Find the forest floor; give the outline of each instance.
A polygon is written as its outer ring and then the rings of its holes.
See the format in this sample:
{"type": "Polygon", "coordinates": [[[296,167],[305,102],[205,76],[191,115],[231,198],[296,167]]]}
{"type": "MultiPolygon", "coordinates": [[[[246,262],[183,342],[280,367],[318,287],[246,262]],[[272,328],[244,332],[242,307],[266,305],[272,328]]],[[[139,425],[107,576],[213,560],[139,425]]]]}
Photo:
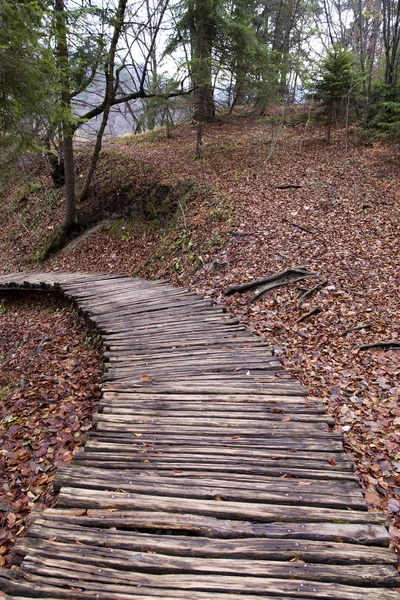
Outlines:
{"type": "MultiPolygon", "coordinates": [[[[390,533],[394,549],[400,551],[400,407],[399,402],[400,350],[379,348],[359,349],[363,345],[380,341],[400,340],[400,197],[399,146],[380,142],[358,144],[355,131],[347,139],[345,131],[336,130],[332,145],[326,145],[323,126],[281,125],[273,114],[261,119],[237,118],[205,127],[202,161],[193,161],[195,132],[191,126],[179,126],[170,139],[161,131],[107,142],[88,203],[78,208],[89,219],[120,216],[67,252],[62,252],[39,266],[46,270],[97,271],[155,278],[162,277],[211,297],[276,347],[285,367],[310,389],[311,395],[321,398],[343,432],[347,449],[355,457],[358,475],[370,508],[385,511],[390,519],[390,533]],[[277,288],[255,302],[249,302],[252,293],[224,296],[223,291],[229,286],[276,273],[293,266],[305,267],[314,274],[299,282],[277,288]],[[300,307],[299,288],[309,289],[322,284],[300,307]]],[[[41,175],[26,193],[14,189],[13,201],[0,211],[3,232],[0,236],[0,268],[3,272],[32,268],[44,242],[62,217],[61,195],[49,188],[48,177],[41,175]]],[[[80,157],[81,169],[85,163],[85,148],[80,157]]]]}
{"type": "Polygon", "coordinates": [[[26,531],[31,510],[54,506],[56,498],[52,484],[57,467],[66,465],[71,461],[74,453],[82,444],[85,434],[91,427],[91,418],[100,398],[99,380],[104,370],[97,332],[88,332],[87,323],[76,314],[66,302],[48,295],[30,296],[9,295],[2,300],[0,306],[0,566],[9,566],[13,542],[26,531]]]}

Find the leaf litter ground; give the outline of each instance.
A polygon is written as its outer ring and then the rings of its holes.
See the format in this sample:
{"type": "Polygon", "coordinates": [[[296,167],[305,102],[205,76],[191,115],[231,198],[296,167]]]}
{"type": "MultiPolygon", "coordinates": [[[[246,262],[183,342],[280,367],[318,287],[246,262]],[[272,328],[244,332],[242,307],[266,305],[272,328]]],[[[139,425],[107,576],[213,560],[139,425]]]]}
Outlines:
{"type": "Polygon", "coordinates": [[[96,336],[88,332],[86,324],[61,300],[46,296],[35,297],[7,296],[1,304],[0,330],[0,566],[7,566],[10,562],[10,553],[14,542],[25,531],[31,510],[54,506],[56,499],[52,484],[56,469],[69,463],[74,453],[82,444],[85,435],[91,426],[91,417],[100,397],[99,381],[103,370],[100,348],[96,336]]]}

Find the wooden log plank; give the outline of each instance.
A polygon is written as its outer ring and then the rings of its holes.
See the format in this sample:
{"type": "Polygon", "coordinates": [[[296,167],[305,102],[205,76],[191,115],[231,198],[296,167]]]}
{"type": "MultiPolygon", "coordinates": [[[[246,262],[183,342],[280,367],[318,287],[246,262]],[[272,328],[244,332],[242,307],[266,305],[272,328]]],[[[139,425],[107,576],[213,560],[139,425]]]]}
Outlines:
{"type": "Polygon", "coordinates": [[[95,414],[92,422],[96,424],[103,423],[116,425],[128,432],[129,426],[138,424],[145,425],[149,424],[157,430],[162,426],[173,426],[174,429],[181,426],[188,427],[194,426],[198,428],[206,427],[210,430],[215,427],[236,428],[245,431],[254,428],[255,434],[263,428],[268,430],[283,431],[289,435],[294,433],[298,435],[310,434],[318,437],[321,432],[330,433],[329,427],[327,423],[328,419],[292,419],[288,417],[277,417],[273,415],[269,418],[263,416],[257,419],[247,415],[241,417],[228,415],[216,417],[178,413],[172,416],[164,415],[161,410],[158,414],[147,415],[133,410],[124,412],[106,412],[95,414]]]}
{"type": "Polygon", "coordinates": [[[132,454],[136,452],[144,455],[149,454],[179,455],[184,454],[189,455],[193,454],[216,457],[222,456],[235,456],[241,458],[268,458],[272,460],[283,460],[296,461],[301,460],[308,461],[311,467],[313,462],[323,465],[327,462],[341,462],[341,467],[346,466],[351,468],[354,463],[353,459],[344,453],[334,452],[327,453],[315,451],[296,449],[295,451],[282,449],[278,452],[276,448],[270,449],[262,447],[255,449],[251,446],[247,445],[236,447],[234,443],[209,446],[203,442],[203,446],[193,443],[193,446],[188,440],[187,445],[181,444],[176,440],[175,443],[163,444],[162,439],[157,442],[143,442],[129,438],[116,438],[111,440],[100,438],[93,438],[86,441],[85,452],[93,451],[111,453],[115,452],[120,453],[126,452],[132,454]]]}
{"type": "Polygon", "coordinates": [[[247,387],[222,385],[219,381],[214,386],[207,385],[206,380],[204,384],[190,385],[190,381],[172,382],[170,384],[164,383],[160,383],[157,388],[152,381],[147,387],[141,382],[127,380],[122,382],[110,382],[102,386],[103,392],[131,392],[134,390],[138,392],[174,394],[182,393],[202,395],[214,394],[219,391],[222,395],[236,394],[248,395],[261,394],[266,396],[279,394],[289,396],[309,395],[306,387],[301,385],[293,386],[294,385],[286,386],[277,384],[273,385],[250,385],[250,381],[247,387]]]}
{"type": "MultiPolygon", "coordinates": [[[[189,419],[196,420],[206,413],[209,419],[217,420],[222,418],[226,419],[224,411],[202,410],[185,410],[158,408],[152,408],[145,409],[134,406],[129,407],[111,406],[103,405],[99,414],[94,415],[93,421],[94,423],[101,420],[107,420],[109,416],[123,418],[132,418],[136,419],[146,418],[150,419],[157,418],[176,420],[180,416],[180,420],[189,419]]],[[[324,414],[302,413],[282,411],[282,414],[276,414],[271,411],[247,412],[241,412],[233,410],[229,412],[229,420],[226,422],[251,420],[254,422],[255,418],[266,423],[273,423],[292,422],[308,424],[314,423],[321,424],[325,427],[334,425],[335,421],[324,414]]]]}
{"type": "Polygon", "coordinates": [[[75,456],[74,463],[88,467],[108,469],[156,471],[164,471],[174,473],[193,474],[197,471],[215,476],[219,474],[244,474],[263,475],[273,477],[324,480],[344,480],[355,481],[355,474],[345,465],[339,465],[332,471],[325,470],[325,464],[311,463],[300,464],[275,461],[258,466],[258,462],[253,463],[242,461],[214,461],[197,457],[191,457],[184,460],[174,459],[157,460],[146,457],[131,457],[127,455],[120,455],[116,457],[107,457],[104,453],[98,456],[93,453],[82,453],[75,456]]]}
{"type": "MultiPolygon", "coordinates": [[[[79,598],[89,598],[93,600],[99,598],[103,600],[140,600],[144,597],[148,600],[161,598],[169,600],[210,600],[209,592],[201,592],[189,590],[165,590],[158,588],[151,588],[138,585],[139,590],[130,588],[127,592],[126,584],[110,583],[103,582],[100,586],[98,582],[86,581],[84,587],[79,587],[79,582],[61,577],[52,576],[48,573],[44,580],[42,575],[38,576],[31,572],[24,574],[24,580],[17,583],[9,581],[8,586],[3,587],[4,591],[19,594],[23,593],[25,597],[38,599],[42,593],[47,600],[50,595],[58,599],[63,598],[71,599],[72,595],[79,594],[79,598]]],[[[222,600],[237,600],[237,594],[219,593],[215,597],[222,600]]],[[[270,595],[266,596],[257,594],[257,598],[263,598],[267,600],[282,600],[282,596],[270,595]]],[[[254,595],[241,594],[241,600],[254,600],[254,595]]],[[[302,600],[311,600],[307,597],[302,596],[302,600]]],[[[14,600],[14,595],[10,597],[14,600]]]]}
{"type": "Polygon", "coordinates": [[[166,395],[158,393],[153,393],[130,391],[125,392],[105,392],[103,396],[103,402],[122,401],[140,401],[138,400],[150,401],[157,400],[161,402],[194,402],[199,405],[203,403],[211,402],[216,406],[222,403],[231,403],[235,405],[239,403],[244,405],[248,403],[262,406],[274,403],[276,405],[284,404],[281,409],[284,409],[286,405],[295,403],[306,408],[321,408],[321,402],[307,396],[299,395],[296,397],[277,394],[272,394],[267,397],[262,394],[250,394],[246,396],[235,394],[226,395],[217,393],[200,395],[196,394],[186,394],[166,395]]]}
{"type": "MultiPolygon", "coordinates": [[[[97,430],[88,432],[93,439],[100,440],[119,441],[123,443],[134,444],[170,444],[217,447],[226,447],[243,448],[248,447],[261,448],[273,450],[276,455],[279,451],[288,450],[294,454],[299,451],[325,452],[325,458],[329,460],[332,452],[343,452],[343,443],[341,438],[327,437],[322,445],[319,438],[292,436],[271,437],[259,436],[254,438],[238,435],[231,435],[221,430],[217,435],[204,436],[197,434],[186,435],[168,432],[152,432],[136,436],[131,433],[118,431],[112,432],[104,432],[97,430]]],[[[352,460],[343,455],[343,461],[353,464],[352,460]]],[[[90,446],[91,442],[87,442],[86,449],[90,446]]]]}
{"type": "Polygon", "coordinates": [[[159,433],[179,433],[189,435],[194,434],[208,436],[217,435],[223,431],[224,435],[233,436],[238,435],[243,436],[261,436],[266,434],[270,437],[284,437],[285,434],[289,437],[297,438],[311,436],[315,439],[320,439],[333,438],[340,439],[340,437],[323,427],[308,427],[302,423],[274,423],[270,421],[262,422],[252,426],[239,425],[232,418],[231,422],[218,424],[208,426],[199,424],[195,422],[187,424],[174,424],[165,419],[164,423],[158,422],[155,418],[153,423],[135,423],[135,418],[123,418],[119,420],[113,415],[106,415],[110,418],[104,420],[99,418],[96,422],[98,431],[107,431],[120,430],[122,425],[126,433],[141,434],[156,432],[159,433]],[[303,424],[304,428],[299,427],[303,424]],[[296,425],[300,426],[296,429],[296,425]]]}
{"type": "Polygon", "coordinates": [[[127,493],[64,487],[60,493],[58,503],[62,507],[100,508],[181,512],[211,516],[217,515],[222,518],[229,519],[249,520],[266,523],[275,521],[292,522],[338,522],[368,524],[381,524],[386,523],[386,518],[383,514],[359,511],[313,507],[311,511],[308,506],[286,506],[270,504],[219,501],[211,500],[196,500],[178,497],[156,497],[143,494],[127,493]]]}
{"type": "MultiPolygon", "coordinates": [[[[80,585],[84,587],[89,582],[100,584],[106,580],[137,588],[138,585],[150,588],[161,588],[165,590],[175,590],[206,591],[210,593],[224,592],[228,589],[232,592],[250,592],[254,594],[282,593],[286,595],[291,594],[295,597],[302,598],[306,593],[312,598],[337,598],[341,600],[360,600],[360,596],[366,600],[376,600],[377,589],[364,588],[356,588],[351,585],[319,582],[311,583],[305,579],[301,578],[300,571],[296,580],[247,576],[246,577],[223,575],[195,575],[187,574],[159,575],[144,574],[133,572],[122,571],[105,567],[100,569],[96,566],[76,563],[72,565],[67,561],[55,560],[48,558],[27,556],[23,565],[23,573],[52,577],[58,576],[70,581],[74,581],[78,575],[80,585]]],[[[380,600],[397,600],[399,594],[379,588],[380,600]]],[[[301,565],[304,574],[308,571],[306,566],[301,565]]],[[[388,585],[392,585],[396,578],[392,577],[388,585]]],[[[368,586],[368,579],[363,583],[368,586]]]]}
{"type": "Polygon", "coordinates": [[[143,481],[141,477],[136,477],[134,481],[122,480],[118,477],[114,479],[109,476],[97,477],[93,475],[83,479],[81,474],[66,476],[65,472],[58,475],[56,489],[62,486],[81,488],[88,490],[103,490],[121,492],[121,488],[127,493],[132,492],[136,494],[151,494],[155,496],[234,502],[259,502],[275,504],[279,502],[283,506],[302,504],[306,506],[317,506],[331,508],[361,510],[367,510],[367,506],[360,492],[346,493],[343,489],[341,494],[331,491],[328,495],[324,495],[319,492],[311,492],[308,487],[279,490],[261,490],[254,486],[252,490],[230,486],[199,484],[201,482],[193,483],[189,486],[182,484],[180,480],[173,480],[153,482],[143,481]]]}
{"type": "Polygon", "coordinates": [[[176,557],[139,552],[135,553],[119,550],[111,552],[107,549],[82,548],[72,544],[46,543],[40,546],[36,545],[35,549],[40,551],[34,554],[56,566],[60,564],[67,565],[76,561],[82,566],[94,566],[115,570],[124,577],[124,571],[139,573],[160,574],[163,578],[164,574],[186,574],[236,575],[254,577],[310,580],[316,582],[332,582],[350,585],[381,586],[393,586],[400,583],[400,578],[395,567],[391,565],[377,564],[338,565],[310,563],[301,560],[294,562],[272,561],[256,559],[250,560],[245,559],[176,557]]]}
{"type": "MultiPolygon", "coordinates": [[[[100,534],[95,530],[79,526],[72,528],[55,528],[50,531],[58,541],[43,539],[41,537],[27,536],[18,541],[16,550],[19,560],[31,552],[55,557],[57,549],[61,552],[66,552],[71,545],[76,549],[75,540],[90,547],[90,552],[98,556],[108,555],[111,547],[114,558],[128,552],[156,553],[161,560],[163,556],[178,556],[204,558],[218,558],[279,561],[287,561],[302,560],[306,563],[348,565],[389,565],[397,568],[397,562],[395,554],[385,549],[374,547],[343,543],[296,540],[273,540],[265,538],[231,539],[222,540],[198,537],[176,536],[176,545],[170,536],[142,534],[123,535],[103,529],[100,534]]],[[[162,529],[168,528],[168,522],[160,524],[162,529]]],[[[156,520],[153,524],[155,529],[160,526],[156,520]]],[[[50,535],[48,529],[45,535],[50,535]]]]}
{"type": "MultiPolygon", "coordinates": [[[[252,539],[290,540],[295,551],[297,540],[327,542],[336,542],[341,539],[343,544],[361,545],[365,547],[376,546],[387,548],[389,544],[389,533],[383,525],[375,524],[289,522],[285,523],[263,523],[224,519],[211,516],[183,513],[148,511],[142,511],[91,509],[57,507],[57,509],[47,509],[31,526],[28,531],[28,536],[48,539],[55,536],[59,541],[69,541],[82,538],[79,536],[92,535],[91,541],[86,537],[82,539],[86,543],[94,543],[101,546],[110,544],[114,547],[130,549],[140,549],[140,543],[143,551],[158,551],[173,554],[187,553],[190,548],[200,556],[207,556],[211,549],[210,545],[206,544],[205,554],[201,554],[205,541],[196,536],[212,539],[216,538],[231,539],[234,548],[239,548],[244,539],[249,538],[248,551],[252,545],[252,539]],[[176,534],[170,537],[154,533],[160,530],[171,531],[176,534]],[[147,533],[139,534],[138,531],[152,531],[151,535],[147,533]]],[[[222,551],[222,546],[218,545],[215,552],[222,551]]],[[[397,560],[393,552],[387,552],[397,560]]]]}
{"type": "MultiPolygon", "coordinates": [[[[263,492],[271,488],[275,491],[287,493],[309,492],[342,496],[353,496],[357,498],[363,498],[360,488],[355,481],[333,482],[319,482],[319,480],[263,478],[259,481],[252,476],[245,479],[229,479],[221,478],[215,479],[202,477],[193,478],[177,475],[171,481],[165,481],[158,475],[143,473],[138,476],[137,471],[112,473],[107,473],[107,480],[100,481],[105,475],[103,469],[97,469],[74,466],[72,467],[65,467],[58,470],[55,477],[56,487],[66,485],[70,481],[74,481],[74,487],[85,487],[87,478],[98,481],[103,485],[119,485],[121,489],[127,485],[133,486],[137,484],[141,486],[149,484],[160,487],[164,485],[176,485],[180,487],[215,487],[219,489],[232,489],[236,491],[240,488],[239,494],[242,490],[259,491],[263,492]]],[[[162,490],[158,490],[158,494],[163,494],[162,490]]]]}

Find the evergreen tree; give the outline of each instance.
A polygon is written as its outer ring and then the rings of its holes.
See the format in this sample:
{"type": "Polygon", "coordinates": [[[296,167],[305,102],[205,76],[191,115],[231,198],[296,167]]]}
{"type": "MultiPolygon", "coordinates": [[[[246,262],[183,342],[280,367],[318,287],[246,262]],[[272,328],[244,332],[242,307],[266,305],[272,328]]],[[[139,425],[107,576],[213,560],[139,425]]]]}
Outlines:
{"type": "Polygon", "coordinates": [[[333,45],[326,57],[322,62],[320,70],[320,76],[316,83],[315,90],[315,97],[321,101],[321,109],[320,113],[326,117],[327,127],[327,140],[329,144],[331,140],[331,133],[333,124],[345,111],[349,97],[355,87],[353,63],[353,58],[350,52],[344,47],[340,45],[333,45]]]}
{"type": "Polygon", "coordinates": [[[55,73],[51,53],[41,42],[44,14],[37,4],[14,0],[0,0],[0,146],[17,153],[26,148],[31,148],[37,145],[40,135],[43,131],[42,125],[50,118],[54,99],[54,79],[55,73]]]}

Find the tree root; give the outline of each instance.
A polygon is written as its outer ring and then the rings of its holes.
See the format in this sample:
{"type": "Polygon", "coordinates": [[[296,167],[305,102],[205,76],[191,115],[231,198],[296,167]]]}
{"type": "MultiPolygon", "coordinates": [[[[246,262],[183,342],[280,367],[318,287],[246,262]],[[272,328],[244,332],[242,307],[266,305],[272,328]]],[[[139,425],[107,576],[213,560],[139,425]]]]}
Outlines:
{"type": "Polygon", "coordinates": [[[361,345],[358,348],[358,350],[365,350],[375,348],[397,349],[400,349],[400,341],[396,340],[392,340],[388,341],[378,341],[373,343],[361,345]]]}
{"type": "Polygon", "coordinates": [[[319,291],[328,284],[328,280],[324,280],[324,281],[320,283],[309,289],[302,289],[301,293],[298,298],[298,308],[299,308],[316,293],[319,291]]]}
{"type": "MultiPolygon", "coordinates": [[[[228,288],[223,292],[226,297],[235,293],[242,293],[255,288],[263,286],[265,288],[265,292],[277,286],[267,287],[270,284],[284,280],[284,282],[278,285],[285,285],[302,279],[308,276],[317,276],[317,273],[308,272],[305,267],[291,267],[279,273],[269,276],[254,280],[250,282],[232,286],[228,288]]],[[[257,296],[257,298],[261,296],[257,296]]]]}
{"type": "Polygon", "coordinates": [[[268,284],[264,286],[259,290],[250,298],[249,303],[255,302],[259,299],[270,290],[285,286],[302,280],[310,274],[302,276],[296,278],[281,282],[273,282],[268,284]]]}

